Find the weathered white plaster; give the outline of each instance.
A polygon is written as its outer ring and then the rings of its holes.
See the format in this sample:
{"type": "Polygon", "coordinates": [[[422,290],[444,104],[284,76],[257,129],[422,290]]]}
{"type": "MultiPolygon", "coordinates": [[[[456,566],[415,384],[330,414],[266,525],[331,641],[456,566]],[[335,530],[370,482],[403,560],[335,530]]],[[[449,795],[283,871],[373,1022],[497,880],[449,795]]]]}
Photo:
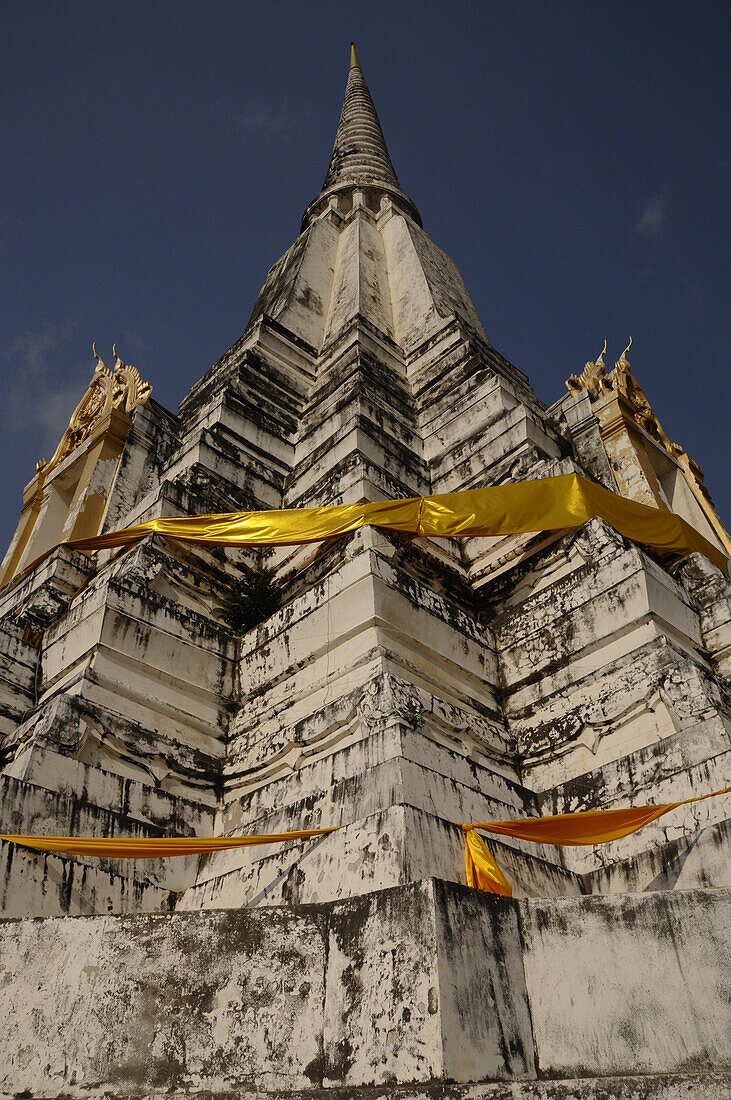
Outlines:
{"type": "MultiPolygon", "coordinates": [[[[727,894],[717,892],[513,902],[438,883],[426,882],[325,906],[180,914],[0,922],[0,1005],[7,1023],[0,1038],[0,1088],[41,1097],[150,1096],[160,1085],[187,1097],[240,1089],[244,1095],[310,1095],[323,1086],[336,1097],[399,1082],[515,1081],[509,1096],[667,1096],[658,1078],[640,1078],[634,1092],[624,1093],[635,1073],[685,1074],[686,1096],[707,1079],[713,1091],[696,1095],[724,1096],[720,1073],[729,1068],[727,1000],[724,981],[729,949],[727,894]],[[597,1065],[612,1092],[600,1094],[585,1073],[597,1065]]],[[[457,1096],[490,1096],[484,1085],[457,1096]]]]}
{"type": "MultiPolygon", "coordinates": [[[[0,1005],[8,1022],[0,1064],[7,1095],[86,1097],[319,1095],[424,1097],[443,1085],[456,1097],[588,1098],[723,1095],[729,997],[722,976],[728,950],[729,798],[683,807],[636,834],[605,846],[562,849],[503,838],[489,845],[514,886],[514,903],[466,892],[462,822],[680,800],[726,785],[731,773],[731,585],[702,556],[658,559],[594,519],[576,531],[462,540],[403,539],[370,529],[327,544],[269,549],[189,546],[151,536],[133,548],[88,557],[63,548],[0,592],[0,783],[2,831],[124,836],[240,834],[336,825],[342,829],[317,841],[243,849],[182,860],[132,862],[40,855],[4,842],[0,854],[0,912],[20,920],[0,923],[0,1005]],[[227,610],[243,567],[272,569],[279,608],[238,635],[227,626],[227,610]]],[[[244,334],[185,396],[176,416],[151,401],[134,412],[119,459],[99,461],[77,501],[48,495],[38,522],[74,526],[88,503],[105,531],[151,517],[349,502],[449,491],[576,472],[640,494],[648,458],[623,450],[623,483],[616,482],[592,404],[585,392],[545,410],[524,375],[491,346],[458,271],[421,228],[417,209],[397,183],[362,76],[355,75],[324,191],[306,210],[301,235],[269,273],[244,334]]]]}

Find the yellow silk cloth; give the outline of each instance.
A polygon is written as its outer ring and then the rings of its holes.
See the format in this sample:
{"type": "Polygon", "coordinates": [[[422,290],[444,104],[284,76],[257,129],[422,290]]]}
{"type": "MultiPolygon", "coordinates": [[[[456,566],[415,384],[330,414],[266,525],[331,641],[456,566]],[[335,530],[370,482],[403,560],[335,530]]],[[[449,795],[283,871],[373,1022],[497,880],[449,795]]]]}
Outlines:
{"type": "Polygon", "coordinates": [[[720,790],[676,802],[616,809],[580,811],[537,818],[467,823],[461,825],[465,835],[465,854],[468,884],[493,893],[511,894],[513,890],[476,830],[533,842],[562,846],[592,845],[610,842],[627,836],[678,807],[731,793],[731,785],[720,790]]]}
{"type": "MultiPolygon", "coordinates": [[[[132,544],[154,533],[182,541],[219,546],[255,546],[300,544],[343,536],[367,525],[402,534],[432,537],[494,536],[571,529],[594,517],[602,517],[623,536],[661,551],[685,554],[698,550],[725,571],[728,561],[725,555],[680,517],[620,496],[574,473],[557,477],[424,497],[310,508],[257,511],[172,518],[158,517],[124,529],[63,544],[87,552],[132,544]]],[[[29,568],[48,556],[52,549],[29,568]]]]}
{"type": "MultiPolygon", "coordinates": [[[[564,846],[606,843],[626,836],[676,808],[731,792],[730,787],[672,803],[611,810],[594,810],[537,818],[461,824],[465,837],[465,860],[467,885],[481,890],[506,896],[512,896],[512,886],[476,830],[535,842],[564,846]]],[[[71,855],[88,855],[112,858],[156,858],[202,854],[244,847],[311,839],[338,831],[340,825],[316,829],[227,837],[107,838],[14,834],[0,834],[0,839],[34,850],[71,855]]]]}
{"type": "Polygon", "coordinates": [[[176,856],[198,855],[237,848],[308,839],[326,835],[337,830],[339,826],[279,833],[225,837],[181,837],[159,838],[85,837],[13,834],[0,834],[0,839],[43,852],[52,852],[73,855],[87,855],[111,858],[158,858],[176,856]]]}
{"type": "Polygon", "coordinates": [[[506,896],[512,896],[512,885],[502,872],[499,866],[484,842],[474,829],[467,829],[465,833],[465,857],[467,885],[481,890],[506,896]]]}
{"type": "MultiPolygon", "coordinates": [[[[468,883],[471,875],[477,885],[481,876],[503,883],[504,889],[494,891],[510,893],[510,886],[475,830],[542,843],[557,845],[584,845],[608,842],[626,836],[675,808],[730,793],[730,787],[673,803],[611,810],[593,810],[536,818],[460,824],[466,837],[468,883]],[[475,854],[483,861],[475,867],[475,854]]],[[[77,855],[95,855],[113,858],[154,858],[200,854],[243,847],[310,839],[336,832],[341,825],[288,832],[221,837],[171,837],[154,838],[82,837],[24,834],[0,834],[0,839],[37,850],[77,855]]]]}

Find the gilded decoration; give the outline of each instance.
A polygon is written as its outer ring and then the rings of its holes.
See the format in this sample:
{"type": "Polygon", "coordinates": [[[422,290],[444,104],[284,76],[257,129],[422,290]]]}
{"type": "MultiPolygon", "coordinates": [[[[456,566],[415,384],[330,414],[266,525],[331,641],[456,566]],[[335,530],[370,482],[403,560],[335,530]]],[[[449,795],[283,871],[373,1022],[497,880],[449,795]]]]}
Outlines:
{"type": "Polygon", "coordinates": [[[683,453],[682,447],[668,438],[654,413],[644,392],[631,371],[627,355],[632,345],[632,337],[616,364],[611,376],[614,389],[621,393],[631,406],[635,422],[648,434],[663,446],[665,450],[675,458],[683,453]]]}
{"type": "Polygon", "coordinates": [[[69,425],[49,463],[42,459],[37,464],[36,469],[45,476],[86,441],[96,426],[115,408],[129,417],[136,408],[146,404],[152,391],[152,386],[142,380],[138,371],[134,366],[124,363],[118,354],[115,343],[113,347],[115,362],[113,370],[109,369],[97,352],[94,341],[92,350],[96,363],[94,373],[85,393],[71,416],[69,425]]]}
{"type": "Polygon", "coordinates": [[[607,340],[605,339],[603,349],[596,361],[588,361],[585,366],[580,376],[572,374],[565,383],[570,394],[577,394],[586,391],[592,399],[597,399],[607,386],[608,379],[606,375],[604,356],[607,350],[607,340]]]}
{"type": "Polygon", "coordinates": [[[642,388],[632,373],[627,355],[632,345],[632,337],[611,372],[606,374],[604,359],[607,347],[606,339],[602,352],[595,362],[588,361],[580,376],[572,374],[566,383],[568,392],[575,395],[586,391],[595,402],[602,394],[614,391],[620,394],[630,406],[633,418],[637,425],[660,444],[674,459],[685,453],[680,445],[671,441],[662,428],[642,388]]]}
{"type": "MultiPolygon", "coordinates": [[[[576,395],[586,392],[593,404],[599,402],[602,397],[615,393],[620,397],[625,424],[629,418],[664,450],[681,468],[694,495],[700,504],[703,511],[727,552],[731,551],[729,536],[716,513],[704,481],[704,475],[700,466],[686,453],[681,445],[670,440],[655,414],[641,386],[632,372],[628,357],[632,342],[631,336],[628,344],[615,364],[613,371],[607,374],[604,361],[607,345],[606,339],[601,353],[595,362],[588,361],[580,376],[572,374],[566,383],[569,394],[576,395]]],[[[614,426],[610,428],[607,421],[602,428],[602,438],[606,441],[614,426]]]]}

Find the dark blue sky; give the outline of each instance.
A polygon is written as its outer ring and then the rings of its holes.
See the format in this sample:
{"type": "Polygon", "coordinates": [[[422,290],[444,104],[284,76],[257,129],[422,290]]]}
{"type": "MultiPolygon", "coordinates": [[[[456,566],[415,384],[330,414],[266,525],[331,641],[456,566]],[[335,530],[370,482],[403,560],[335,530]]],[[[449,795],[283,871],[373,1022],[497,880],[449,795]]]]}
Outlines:
{"type": "Polygon", "coordinates": [[[302,211],[322,185],[344,93],[351,36],[355,41],[401,184],[419,206],[427,232],[459,265],[492,343],[529,376],[540,397],[550,403],[564,392],[564,379],[609,342],[609,367],[633,335],[632,365],[666,431],[705,468],[709,488],[727,522],[731,519],[731,489],[726,475],[729,413],[728,202],[731,159],[726,122],[731,6],[708,3],[283,3],[20,3],[4,7],[0,70],[2,156],[0,226],[4,287],[0,302],[0,350],[7,424],[1,440],[0,541],[7,544],[37,457],[50,456],[92,372],[91,341],[109,363],[112,340],[154,387],[154,397],[173,410],[192,383],[240,335],[267,270],[296,237],[302,211]]]}

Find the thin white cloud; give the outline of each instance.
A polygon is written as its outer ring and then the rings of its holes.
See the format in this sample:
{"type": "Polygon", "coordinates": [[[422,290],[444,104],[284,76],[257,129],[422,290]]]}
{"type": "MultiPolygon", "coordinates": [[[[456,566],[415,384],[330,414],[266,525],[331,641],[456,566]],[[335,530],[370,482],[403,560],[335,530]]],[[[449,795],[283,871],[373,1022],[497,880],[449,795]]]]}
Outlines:
{"type": "Polygon", "coordinates": [[[663,190],[646,202],[634,227],[634,233],[638,236],[648,239],[656,239],[662,237],[666,226],[669,207],[669,197],[667,191],[663,190]]]}
{"type": "Polygon", "coordinates": [[[70,366],[68,342],[74,326],[69,323],[59,325],[48,322],[36,329],[23,331],[11,341],[2,357],[2,372],[6,382],[6,407],[10,414],[6,422],[12,432],[32,437],[38,451],[38,457],[48,457],[55,449],[76,405],[81,398],[93,373],[94,362],[90,348],[88,357],[70,366]]]}
{"type": "Polygon", "coordinates": [[[232,114],[231,122],[235,129],[242,135],[258,134],[265,134],[282,139],[287,139],[291,131],[291,119],[288,113],[257,101],[249,101],[232,114]]]}
{"type": "Polygon", "coordinates": [[[122,331],[121,337],[117,341],[118,352],[124,362],[129,362],[131,356],[131,361],[135,366],[137,358],[149,358],[151,354],[150,344],[135,324],[128,324],[122,331]]]}
{"type": "Polygon", "coordinates": [[[683,289],[683,293],[681,299],[681,308],[687,313],[697,317],[702,316],[705,304],[705,292],[701,284],[686,276],[681,276],[680,281],[683,289]]]}

